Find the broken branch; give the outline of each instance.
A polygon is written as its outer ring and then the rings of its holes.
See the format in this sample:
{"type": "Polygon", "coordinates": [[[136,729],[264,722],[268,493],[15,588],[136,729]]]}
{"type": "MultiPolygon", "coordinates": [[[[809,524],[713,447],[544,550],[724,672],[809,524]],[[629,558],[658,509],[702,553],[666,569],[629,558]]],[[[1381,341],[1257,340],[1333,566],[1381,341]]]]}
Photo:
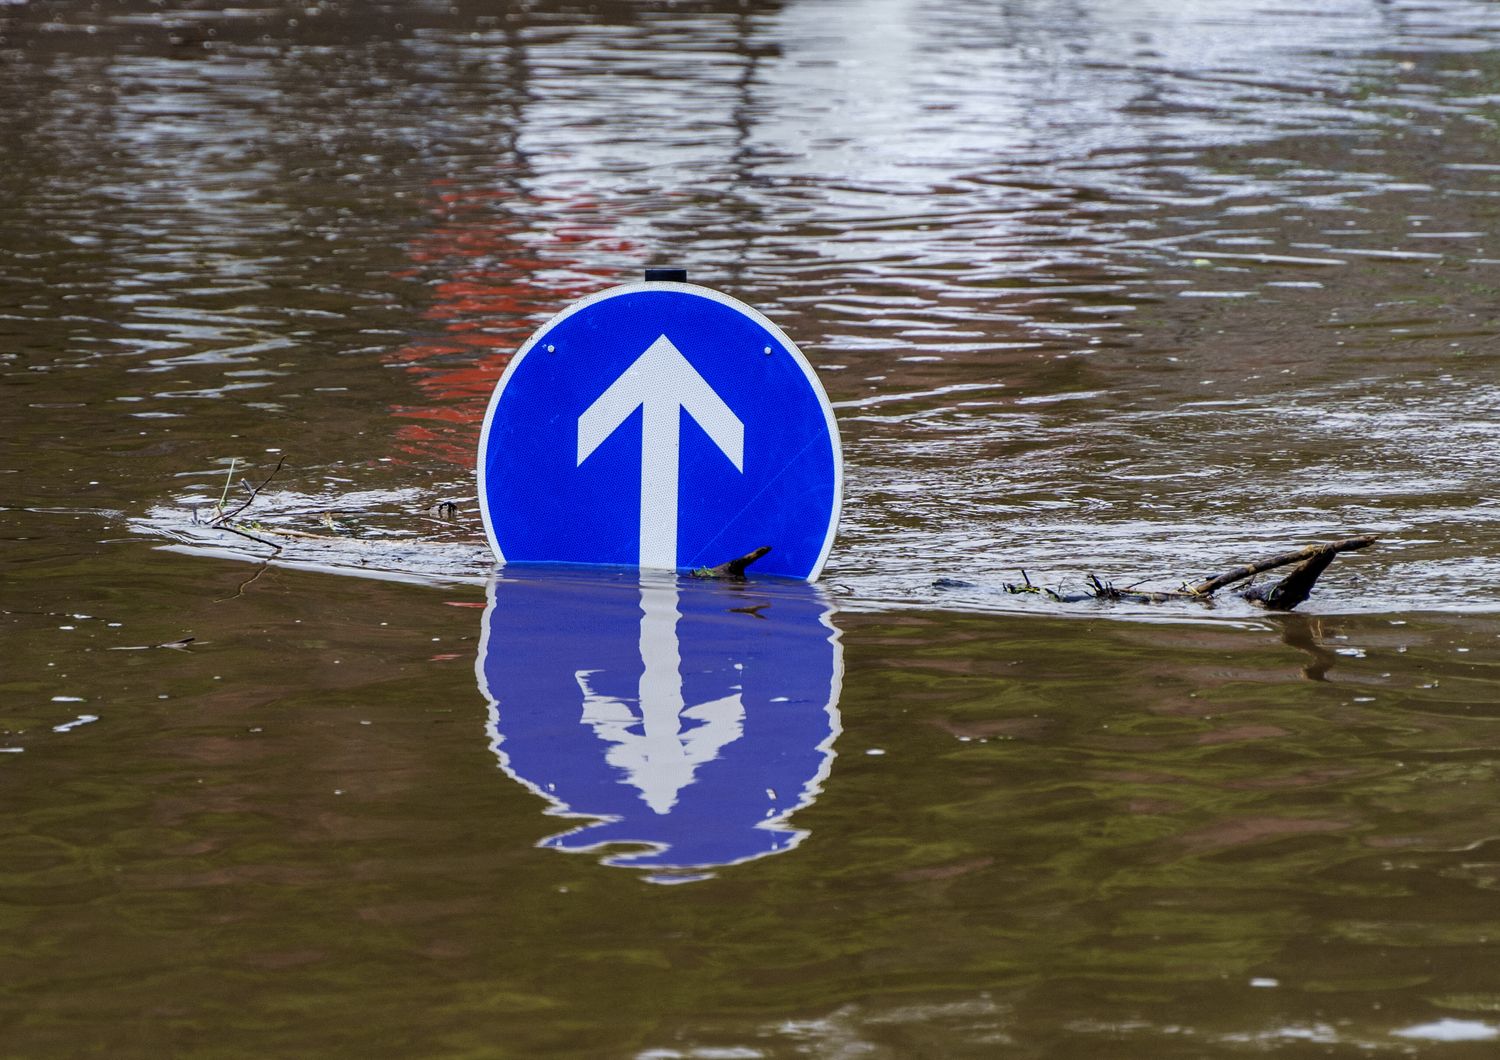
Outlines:
{"type": "Polygon", "coordinates": [[[712,579],[728,579],[739,580],[744,578],[745,569],[771,551],[771,546],[762,546],[744,555],[714,567],[694,569],[692,573],[694,577],[712,579]]]}
{"type": "Polygon", "coordinates": [[[1042,592],[1061,602],[1080,602],[1088,600],[1124,601],[1136,603],[1159,603],[1182,600],[1208,601],[1216,591],[1264,572],[1291,565],[1298,564],[1287,576],[1269,588],[1252,588],[1241,594],[1244,598],[1272,610],[1290,611],[1309,597],[1318,578],[1339,553],[1367,548],[1377,540],[1373,534],[1353,537],[1314,545],[1243,564],[1179,591],[1152,591],[1118,588],[1094,574],[1087,576],[1088,590],[1083,593],[1063,594],[1034,586],[1024,572],[1022,585],[1004,584],[1005,591],[1014,595],[1042,592]]]}
{"type": "MultiPolygon", "coordinates": [[[[218,515],[209,525],[218,528],[223,528],[224,524],[232,520],[252,504],[262,489],[269,484],[282,469],[286,458],[284,454],[278,461],[277,465],[263,481],[257,486],[251,487],[246,483],[246,487],[249,491],[249,497],[232,511],[218,515]]],[[[270,544],[262,541],[263,544],[270,544]]]]}
{"type": "Polygon", "coordinates": [[[1377,538],[1373,535],[1362,535],[1331,542],[1307,546],[1301,549],[1245,564],[1190,587],[1185,595],[1198,596],[1207,596],[1221,588],[1269,570],[1326,555],[1327,558],[1312,576],[1313,581],[1337,553],[1362,549],[1374,543],[1377,538]]]}

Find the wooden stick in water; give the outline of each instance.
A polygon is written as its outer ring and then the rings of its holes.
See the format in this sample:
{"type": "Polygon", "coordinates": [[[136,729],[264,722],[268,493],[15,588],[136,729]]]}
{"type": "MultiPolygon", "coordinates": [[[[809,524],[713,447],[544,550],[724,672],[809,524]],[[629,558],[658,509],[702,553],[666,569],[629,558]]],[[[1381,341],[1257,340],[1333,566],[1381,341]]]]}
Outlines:
{"type": "Polygon", "coordinates": [[[1377,538],[1373,535],[1362,535],[1330,542],[1307,546],[1301,549],[1245,564],[1189,587],[1186,593],[1193,596],[1207,596],[1222,588],[1260,573],[1295,563],[1301,563],[1326,555],[1327,559],[1318,569],[1317,574],[1330,562],[1333,556],[1341,552],[1363,549],[1374,543],[1377,538]]]}

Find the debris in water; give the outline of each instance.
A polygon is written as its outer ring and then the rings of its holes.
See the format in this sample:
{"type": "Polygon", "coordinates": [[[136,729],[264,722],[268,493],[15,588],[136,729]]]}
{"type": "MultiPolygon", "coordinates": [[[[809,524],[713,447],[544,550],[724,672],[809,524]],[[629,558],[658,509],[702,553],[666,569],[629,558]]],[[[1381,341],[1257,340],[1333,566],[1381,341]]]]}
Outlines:
{"type": "Polygon", "coordinates": [[[165,649],[181,651],[190,651],[190,645],[196,642],[194,637],[187,637],[178,640],[156,644],[147,645],[121,646],[113,647],[107,650],[126,651],[147,651],[157,649],[165,649]]]}
{"type": "Polygon", "coordinates": [[[744,580],[746,568],[772,551],[771,546],[762,546],[742,556],[713,567],[698,568],[692,571],[692,576],[697,578],[716,579],[744,580]]]}
{"type": "Polygon", "coordinates": [[[1375,535],[1361,535],[1315,545],[1238,565],[1215,576],[1177,591],[1146,591],[1117,587],[1092,573],[1087,576],[1088,590],[1080,594],[1065,594],[1033,585],[1023,569],[1021,585],[1004,584],[1005,591],[1012,594],[1044,594],[1062,603],[1094,600],[1157,603],[1181,600],[1207,601],[1219,590],[1271,570],[1296,564],[1292,571],[1269,588],[1252,587],[1239,595],[1270,610],[1289,611],[1308,599],[1318,579],[1339,553],[1364,549],[1377,541],[1375,535]]]}

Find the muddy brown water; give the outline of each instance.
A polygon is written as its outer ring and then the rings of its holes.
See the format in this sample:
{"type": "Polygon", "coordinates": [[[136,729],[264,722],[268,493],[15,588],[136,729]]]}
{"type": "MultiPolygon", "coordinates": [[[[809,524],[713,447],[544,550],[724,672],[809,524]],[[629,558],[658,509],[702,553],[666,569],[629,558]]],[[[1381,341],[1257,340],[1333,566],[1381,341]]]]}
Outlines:
{"type": "Polygon", "coordinates": [[[1319,4],[974,0],[189,6],[0,2],[0,623],[0,926],[0,1053],[16,1056],[1108,1057],[1490,1055],[1500,1046],[1500,482],[1500,5],[1469,0],[1328,0],[1319,4]],[[506,573],[490,585],[470,485],[479,416],[510,351],[564,303],[665,262],[760,307],[804,347],[836,404],[847,461],[846,518],[819,591],[506,573]],[[1087,573],[1169,587],[1249,556],[1359,531],[1382,535],[1376,550],[1339,559],[1305,609],[1065,606],[1001,591],[1007,581],[1076,586],[1087,573]],[[265,527],[329,534],[263,566],[255,543],[215,539],[191,520],[235,475],[259,480],[283,454],[289,464],[253,510],[265,527]],[[683,675],[674,780],[649,773],[652,721],[636,724],[652,659],[683,675]],[[677,615],[675,656],[651,655],[640,614],[677,615]],[[672,820],[671,840],[564,850],[577,830],[644,842],[672,820]],[[445,498],[461,502],[457,525],[423,514],[445,498]],[[765,787],[765,820],[736,814],[765,787]]]}

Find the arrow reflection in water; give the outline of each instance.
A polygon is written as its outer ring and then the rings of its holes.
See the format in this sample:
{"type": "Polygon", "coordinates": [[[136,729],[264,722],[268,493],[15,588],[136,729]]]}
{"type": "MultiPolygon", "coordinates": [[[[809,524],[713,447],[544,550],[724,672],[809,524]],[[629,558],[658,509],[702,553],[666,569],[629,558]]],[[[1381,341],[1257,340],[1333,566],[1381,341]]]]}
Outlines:
{"type": "Polygon", "coordinates": [[[788,581],[735,584],[682,578],[666,573],[507,567],[490,585],[477,669],[480,689],[489,700],[491,745],[506,773],[551,802],[550,814],[591,819],[580,827],[544,839],[540,845],[567,851],[602,851],[605,864],[651,869],[657,883],[701,879],[707,870],[789,850],[807,835],[786,819],[812,802],[833,763],[843,660],[830,600],[813,585],[788,581]]]}

